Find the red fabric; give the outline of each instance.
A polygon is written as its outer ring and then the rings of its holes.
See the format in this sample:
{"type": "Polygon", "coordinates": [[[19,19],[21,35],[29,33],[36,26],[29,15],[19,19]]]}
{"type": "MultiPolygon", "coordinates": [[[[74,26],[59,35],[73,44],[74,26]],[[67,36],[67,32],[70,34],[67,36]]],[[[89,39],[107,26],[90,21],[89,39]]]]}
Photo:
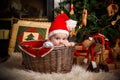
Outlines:
{"type": "Polygon", "coordinates": [[[74,55],[77,56],[86,56],[87,52],[88,51],[85,52],[74,50],[74,55]]]}
{"type": "Polygon", "coordinates": [[[110,50],[111,49],[110,46],[110,42],[106,40],[105,41],[105,49],[110,50]]]}
{"type": "Polygon", "coordinates": [[[70,18],[64,13],[61,14],[59,14],[55,19],[51,25],[49,30],[49,34],[50,33],[55,30],[64,30],[68,31],[68,29],[66,25],[66,22],[64,22],[70,18]]]}
{"type": "Polygon", "coordinates": [[[101,43],[104,47],[105,43],[105,39],[104,36],[102,36],[98,34],[92,36],[94,37],[92,38],[97,39],[101,39],[102,41],[102,43],[101,43]]]}
{"type": "Polygon", "coordinates": [[[94,57],[95,55],[94,50],[95,44],[92,44],[88,49],[88,55],[87,53],[86,58],[89,58],[89,55],[91,55],[91,60],[94,61],[94,57]]]}
{"type": "Polygon", "coordinates": [[[83,46],[82,45],[82,50],[87,50],[87,48],[83,46]]]}
{"type": "Polygon", "coordinates": [[[107,57],[105,61],[109,64],[114,63],[114,61],[112,59],[108,58],[107,57]]]}
{"type": "Polygon", "coordinates": [[[82,46],[82,50],[87,50],[86,46],[85,48],[84,46],[82,42],[78,44],[78,46],[82,46]]]}
{"type": "Polygon", "coordinates": [[[77,56],[81,56],[80,52],[79,52],[75,50],[74,51],[74,55],[77,56]]]}
{"type": "Polygon", "coordinates": [[[23,52],[28,54],[34,57],[39,56],[43,57],[47,54],[49,54],[47,53],[51,51],[51,48],[41,48],[43,44],[45,41],[37,41],[33,40],[35,41],[27,41],[23,42],[20,44],[20,48],[23,52]],[[36,48],[37,48],[37,49],[36,50],[36,48]]]}

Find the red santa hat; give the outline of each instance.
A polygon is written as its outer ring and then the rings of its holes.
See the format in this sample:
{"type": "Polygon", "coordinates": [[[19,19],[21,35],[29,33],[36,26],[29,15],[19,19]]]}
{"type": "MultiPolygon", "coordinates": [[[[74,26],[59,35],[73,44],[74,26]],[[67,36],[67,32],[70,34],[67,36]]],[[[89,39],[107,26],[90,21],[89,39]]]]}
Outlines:
{"type": "Polygon", "coordinates": [[[48,37],[50,37],[55,34],[60,33],[64,33],[68,35],[69,37],[69,32],[71,29],[76,27],[77,21],[76,21],[69,19],[69,17],[64,13],[60,13],[62,14],[57,15],[55,19],[52,23],[49,29],[48,37]]]}

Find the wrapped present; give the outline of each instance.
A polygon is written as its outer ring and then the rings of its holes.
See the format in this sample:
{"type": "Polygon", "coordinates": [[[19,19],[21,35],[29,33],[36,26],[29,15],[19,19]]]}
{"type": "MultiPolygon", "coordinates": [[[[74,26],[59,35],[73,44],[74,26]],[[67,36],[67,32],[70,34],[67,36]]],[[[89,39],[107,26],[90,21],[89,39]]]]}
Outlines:
{"type": "Polygon", "coordinates": [[[77,56],[86,56],[87,54],[87,52],[88,48],[84,47],[82,43],[81,43],[77,45],[76,44],[74,51],[74,55],[77,56]]]}
{"type": "Polygon", "coordinates": [[[108,64],[109,70],[112,70],[117,69],[117,64],[115,63],[110,63],[112,64],[108,64]]]}
{"type": "Polygon", "coordinates": [[[117,66],[117,69],[120,69],[120,62],[116,62],[117,66]]]}

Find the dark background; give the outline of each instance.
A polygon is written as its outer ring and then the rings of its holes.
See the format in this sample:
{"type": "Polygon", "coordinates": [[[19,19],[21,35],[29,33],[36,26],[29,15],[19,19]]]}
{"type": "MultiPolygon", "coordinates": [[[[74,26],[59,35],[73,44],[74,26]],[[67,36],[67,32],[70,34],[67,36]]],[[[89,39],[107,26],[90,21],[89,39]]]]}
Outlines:
{"type": "MultiPolygon", "coordinates": [[[[0,0],[0,30],[2,29],[11,30],[11,19],[12,17],[20,19],[23,18],[46,18],[48,19],[48,23],[49,22],[53,21],[54,15],[53,17],[54,13],[54,10],[53,12],[54,6],[54,0],[0,0]],[[41,12],[42,10],[42,14],[41,12]]],[[[9,57],[8,50],[9,42],[10,38],[6,39],[0,39],[0,62],[4,61],[9,57]]]]}
{"type": "Polygon", "coordinates": [[[13,17],[20,18],[44,18],[44,17],[49,19],[49,21],[52,21],[53,19],[53,12],[54,4],[54,0],[3,0],[3,1],[1,0],[0,3],[0,18],[9,18],[13,17]]]}

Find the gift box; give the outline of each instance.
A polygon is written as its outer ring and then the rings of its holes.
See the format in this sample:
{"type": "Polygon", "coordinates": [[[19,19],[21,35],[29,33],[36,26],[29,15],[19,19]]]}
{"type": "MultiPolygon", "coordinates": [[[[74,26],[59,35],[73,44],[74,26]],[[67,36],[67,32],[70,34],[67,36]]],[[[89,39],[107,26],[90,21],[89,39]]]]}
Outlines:
{"type": "Polygon", "coordinates": [[[112,64],[108,64],[109,70],[112,70],[117,69],[117,64],[115,63],[110,63],[112,64]]]}
{"type": "Polygon", "coordinates": [[[116,62],[117,66],[117,69],[120,69],[120,62],[116,62]]]}

